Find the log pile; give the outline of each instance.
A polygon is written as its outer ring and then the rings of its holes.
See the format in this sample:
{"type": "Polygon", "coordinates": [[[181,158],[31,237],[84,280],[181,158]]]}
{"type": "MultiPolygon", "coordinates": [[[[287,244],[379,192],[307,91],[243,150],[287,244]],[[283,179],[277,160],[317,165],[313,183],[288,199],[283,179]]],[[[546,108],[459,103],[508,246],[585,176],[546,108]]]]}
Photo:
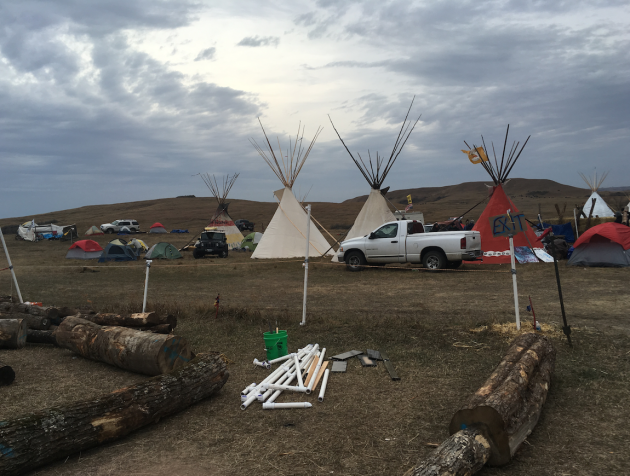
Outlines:
{"type": "Polygon", "coordinates": [[[45,464],[125,436],[134,431],[183,410],[220,390],[230,376],[224,362],[218,354],[200,354],[187,365],[168,374],[152,378],[144,382],[89,400],[71,403],[61,407],[52,408],[0,422],[0,441],[2,445],[0,453],[0,475],[11,476],[23,474],[45,464]]]}
{"type": "MultiPolygon", "coordinates": [[[[26,341],[29,343],[46,344],[51,344],[57,346],[57,342],[54,333],[54,329],[44,330],[38,330],[28,329],[26,341]]],[[[56,329],[58,326],[51,326],[56,329]]]]}
{"type": "Polygon", "coordinates": [[[0,361],[0,386],[10,385],[15,379],[15,373],[12,367],[0,361]]]}
{"type": "Polygon", "coordinates": [[[107,363],[128,370],[149,375],[159,375],[181,367],[191,360],[193,354],[184,338],[177,336],[147,333],[130,328],[114,326],[101,326],[95,323],[76,316],[66,317],[53,334],[59,346],[73,351],[87,358],[107,363]]]}
{"type": "Polygon", "coordinates": [[[26,344],[28,326],[26,321],[22,319],[0,319],[0,348],[15,349],[23,348],[26,344]]]}
{"type": "Polygon", "coordinates": [[[526,333],[519,336],[513,341],[504,358],[481,388],[474,393],[453,417],[449,426],[450,437],[429,458],[407,472],[405,476],[471,475],[485,465],[498,466],[508,463],[520,446],[536,425],[546,399],[555,364],[555,350],[547,337],[534,333],[526,333]]]}

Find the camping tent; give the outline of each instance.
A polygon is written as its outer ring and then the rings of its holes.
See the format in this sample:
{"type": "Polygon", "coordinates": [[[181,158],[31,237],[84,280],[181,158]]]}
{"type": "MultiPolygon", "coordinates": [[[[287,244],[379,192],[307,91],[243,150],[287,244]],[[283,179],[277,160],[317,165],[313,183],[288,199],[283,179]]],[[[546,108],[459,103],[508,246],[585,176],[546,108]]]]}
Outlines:
{"type": "MultiPolygon", "coordinates": [[[[508,124],[504,145],[503,154],[499,161],[495,159],[495,164],[490,161],[485,145],[478,147],[473,144],[472,148],[466,143],[470,150],[462,151],[467,154],[470,161],[474,164],[481,164],[492,179],[494,183],[489,201],[481,215],[474,225],[473,230],[480,232],[484,264],[511,263],[510,255],[509,238],[505,236],[494,236],[490,218],[505,214],[509,211],[512,216],[519,216],[519,210],[506,194],[503,187],[508,180],[508,176],[523,150],[529,139],[529,137],[518,151],[518,143],[512,146],[507,156],[505,155],[509,128],[508,124]]],[[[514,247],[526,247],[531,249],[535,245],[534,251],[545,251],[537,241],[537,237],[526,220],[522,216],[515,218],[524,230],[513,237],[514,247]]]]}
{"type": "MultiPolygon", "coordinates": [[[[279,202],[278,207],[262,238],[251,257],[255,258],[287,258],[304,257],[306,244],[306,232],[308,216],[293,194],[292,187],[321,130],[318,129],[308,148],[302,146],[304,130],[298,133],[295,143],[300,145],[289,149],[289,157],[285,159],[281,152],[279,161],[263,129],[272,159],[268,157],[266,152],[261,149],[255,141],[251,140],[252,144],[284,185],[284,189],[273,192],[279,202]]],[[[333,255],[331,247],[311,219],[310,225],[309,250],[309,256],[333,255]]]]}
{"type": "Polygon", "coordinates": [[[144,241],[136,238],[133,238],[128,244],[127,242],[127,246],[130,247],[135,254],[138,255],[142,252],[147,252],[148,248],[144,241]]]}
{"type": "Polygon", "coordinates": [[[613,217],[615,212],[608,206],[604,200],[597,192],[600,187],[607,176],[608,172],[604,173],[598,180],[596,170],[592,179],[590,179],[580,172],[580,175],[592,191],[591,195],[586,202],[583,208],[583,213],[588,217],[589,215],[593,217],[613,217]],[[593,200],[595,200],[594,207],[593,204],[593,200]]]}
{"type": "Polygon", "coordinates": [[[122,246],[127,246],[127,241],[121,238],[118,238],[111,240],[109,243],[122,246]]]}
{"type": "Polygon", "coordinates": [[[252,232],[246,236],[241,243],[241,249],[247,248],[248,250],[254,252],[258,244],[263,236],[263,234],[259,232],[252,232]]]}
{"type": "Polygon", "coordinates": [[[90,227],[85,233],[85,235],[103,235],[104,233],[98,227],[94,226],[90,227]]]}
{"type": "Polygon", "coordinates": [[[127,246],[112,243],[108,243],[103,252],[98,262],[115,261],[125,261],[136,260],[137,258],[132,250],[127,246]]]}
{"type": "Polygon", "coordinates": [[[225,233],[229,250],[240,248],[243,237],[242,233],[235,224],[228,212],[227,196],[239,174],[234,174],[231,178],[228,174],[223,180],[221,190],[215,176],[207,174],[200,175],[216,199],[218,204],[217,208],[208,226],[213,228],[218,232],[225,233]]]}
{"type": "MultiPolygon", "coordinates": [[[[412,125],[406,122],[413,103],[413,99],[402,125],[393,149],[387,161],[383,163],[385,158],[376,153],[375,163],[369,162],[369,168],[359,155],[359,161],[354,157],[343,140],[329,117],[332,125],[340,140],[371,188],[369,196],[351,228],[345,237],[345,240],[366,235],[385,223],[396,220],[387,203],[384,196],[389,187],[382,191],[381,187],[384,181],[419,119],[412,125]]],[[[337,261],[336,253],[332,260],[337,261]]]]}
{"type": "Polygon", "coordinates": [[[589,229],[581,235],[574,245],[574,250],[566,265],[570,266],[609,267],[625,267],[630,266],[630,227],[621,224],[609,222],[595,226],[589,229]]]}
{"type": "Polygon", "coordinates": [[[183,257],[179,252],[176,247],[171,244],[165,242],[161,242],[152,246],[145,255],[144,259],[178,259],[183,257]]]}
{"type": "Polygon", "coordinates": [[[23,223],[18,229],[17,235],[26,241],[38,241],[38,236],[51,235],[49,236],[62,237],[65,226],[60,226],[52,224],[38,225],[33,220],[23,223]]]}
{"type": "Polygon", "coordinates": [[[96,259],[100,257],[104,249],[96,242],[92,240],[81,240],[72,244],[69,249],[66,255],[66,259],[96,259]]]}
{"type": "Polygon", "coordinates": [[[168,233],[166,229],[161,223],[157,222],[150,226],[149,234],[150,233],[168,233]]]}

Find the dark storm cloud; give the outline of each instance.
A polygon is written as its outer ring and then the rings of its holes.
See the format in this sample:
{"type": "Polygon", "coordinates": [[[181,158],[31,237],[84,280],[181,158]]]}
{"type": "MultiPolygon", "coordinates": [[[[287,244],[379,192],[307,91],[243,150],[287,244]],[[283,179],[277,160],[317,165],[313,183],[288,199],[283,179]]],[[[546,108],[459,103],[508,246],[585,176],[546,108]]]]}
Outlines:
{"type": "Polygon", "coordinates": [[[265,46],[273,46],[277,47],[279,43],[280,39],[279,37],[274,37],[270,36],[264,37],[254,36],[252,37],[246,37],[241,40],[236,46],[258,47],[265,46]]]}
{"type": "Polygon", "coordinates": [[[216,53],[216,49],[215,47],[211,47],[201,51],[197,56],[194,61],[209,60],[215,59],[214,58],[216,53]]]}

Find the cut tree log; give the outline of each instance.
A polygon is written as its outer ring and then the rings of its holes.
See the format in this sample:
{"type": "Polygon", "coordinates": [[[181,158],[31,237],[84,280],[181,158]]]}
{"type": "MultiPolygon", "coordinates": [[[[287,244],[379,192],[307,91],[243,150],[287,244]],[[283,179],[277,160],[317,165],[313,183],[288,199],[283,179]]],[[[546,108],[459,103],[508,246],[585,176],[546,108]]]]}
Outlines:
{"type": "Polygon", "coordinates": [[[168,374],[152,378],[140,383],[93,399],[70,403],[61,407],[52,408],[0,422],[0,474],[7,476],[21,475],[40,466],[93,447],[121,438],[138,429],[183,410],[220,390],[230,376],[225,363],[219,354],[200,354],[187,365],[168,374]]]}
{"type": "Polygon", "coordinates": [[[0,319],[23,319],[27,324],[29,329],[45,330],[49,328],[51,324],[48,318],[35,315],[28,314],[22,313],[13,313],[11,314],[0,314],[0,319]]]}
{"type": "Polygon", "coordinates": [[[37,330],[29,329],[27,332],[27,342],[30,343],[47,344],[51,344],[57,346],[57,342],[53,330],[37,330]]]}
{"type": "Polygon", "coordinates": [[[26,321],[22,319],[0,319],[0,348],[5,348],[14,349],[23,348],[26,344],[26,340],[28,327],[26,321]]]}
{"type": "Polygon", "coordinates": [[[547,337],[532,332],[519,335],[514,339],[505,356],[481,388],[470,397],[466,403],[453,417],[449,426],[449,431],[452,436],[440,446],[432,456],[411,470],[407,474],[416,476],[425,475],[470,475],[477,471],[486,463],[492,466],[504,465],[510,461],[519,447],[530,433],[538,421],[547,395],[555,363],[555,350],[547,337]],[[480,447],[474,447],[479,443],[490,450],[487,457],[474,458],[475,462],[485,459],[481,466],[469,464],[471,456],[484,454],[480,447]],[[462,430],[472,430],[464,435],[462,430]],[[431,467],[434,472],[428,472],[431,467]]]}
{"type": "Polygon", "coordinates": [[[173,331],[173,327],[169,324],[161,324],[159,325],[146,327],[142,327],[136,328],[135,329],[143,331],[155,333],[160,334],[169,334],[173,331]]]}
{"type": "Polygon", "coordinates": [[[158,375],[182,367],[192,358],[192,353],[184,337],[149,333],[125,327],[107,326],[102,326],[81,318],[73,316],[65,318],[54,334],[59,346],[69,349],[87,358],[107,363],[128,370],[149,375],[158,375]]]}
{"type": "Polygon", "coordinates": [[[12,367],[0,361],[0,386],[5,386],[10,384],[14,381],[15,377],[15,373],[12,367]]]}
{"type": "Polygon", "coordinates": [[[160,316],[154,312],[146,313],[124,314],[105,313],[91,314],[92,315],[82,314],[80,317],[100,325],[109,326],[138,327],[150,327],[165,324],[171,325],[171,328],[175,328],[177,324],[177,320],[175,316],[169,315],[164,315],[160,316]]]}
{"type": "Polygon", "coordinates": [[[490,458],[490,444],[482,430],[472,427],[460,431],[452,435],[446,440],[433,452],[431,456],[415,467],[406,472],[404,476],[469,476],[480,470],[490,458]]]}

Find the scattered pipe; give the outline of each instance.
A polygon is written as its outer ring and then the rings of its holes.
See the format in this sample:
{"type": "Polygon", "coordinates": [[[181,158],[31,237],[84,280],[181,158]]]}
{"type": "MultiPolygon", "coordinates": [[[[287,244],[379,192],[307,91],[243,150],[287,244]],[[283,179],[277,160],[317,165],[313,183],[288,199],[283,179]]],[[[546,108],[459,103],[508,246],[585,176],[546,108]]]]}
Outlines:
{"type": "Polygon", "coordinates": [[[265,410],[273,409],[294,408],[311,408],[312,404],[308,402],[291,402],[289,403],[263,403],[262,407],[265,410]]]}
{"type": "Polygon", "coordinates": [[[318,364],[317,365],[313,373],[309,378],[309,383],[306,394],[310,394],[312,392],[316,378],[320,370],[325,356],[326,348],[323,348],[319,356],[318,364]]]}
{"type": "Polygon", "coordinates": [[[254,365],[267,369],[271,369],[271,365],[269,361],[264,361],[262,362],[257,360],[259,359],[255,358],[253,362],[254,365]]]}
{"type": "Polygon", "coordinates": [[[285,391],[283,390],[292,391],[306,393],[307,389],[306,387],[292,386],[286,385],[270,384],[266,384],[266,388],[269,389],[276,390],[280,390],[285,391]]]}
{"type": "Polygon", "coordinates": [[[329,369],[326,369],[322,382],[322,384],[318,399],[319,402],[323,402],[328,380],[329,375],[330,371],[329,369]]]}
{"type": "Polygon", "coordinates": [[[244,389],[241,391],[241,395],[246,395],[257,385],[254,381],[254,383],[252,383],[244,389]]]}
{"type": "Polygon", "coordinates": [[[300,370],[301,369],[301,365],[298,359],[297,355],[295,355],[294,358],[295,364],[298,370],[297,373],[298,383],[299,387],[304,387],[302,377],[300,370]]]}

